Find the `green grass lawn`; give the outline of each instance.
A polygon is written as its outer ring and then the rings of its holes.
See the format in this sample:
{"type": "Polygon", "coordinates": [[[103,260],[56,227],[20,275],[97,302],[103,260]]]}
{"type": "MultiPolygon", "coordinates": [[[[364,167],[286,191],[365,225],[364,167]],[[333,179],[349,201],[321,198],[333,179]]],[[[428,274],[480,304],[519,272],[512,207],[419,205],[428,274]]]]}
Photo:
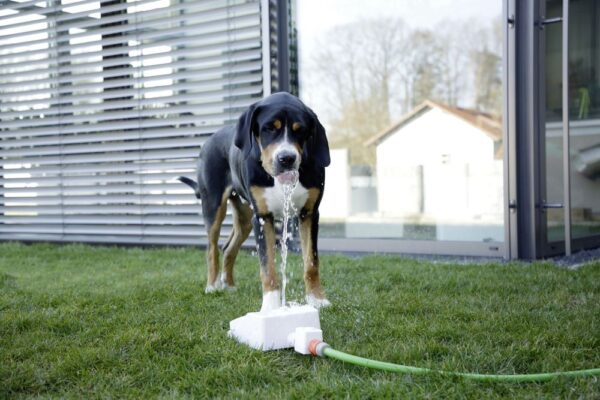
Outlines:
{"type": "MultiPolygon", "coordinates": [[[[600,378],[560,379],[545,383],[482,383],[438,376],[407,376],[364,369],[333,360],[299,355],[290,350],[263,352],[252,350],[226,337],[229,321],[259,307],[261,299],[257,259],[248,253],[240,255],[236,267],[238,291],[205,296],[204,252],[189,248],[146,249],[110,247],[0,244],[0,398],[48,397],[73,398],[411,398],[600,398],[600,378]]],[[[338,350],[381,360],[431,368],[486,373],[528,373],[600,367],[600,262],[591,263],[577,270],[562,269],[547,263],[481,264],[463,265],[441,264],[389,256],[349,257],[322,255],[322,280],[333,305],[320,313],[325,340],[338,350]]],[[[302,291],[300,258],[294,255],[289,268],[293,273],[287,298],[300,299],[302,291]]]]}

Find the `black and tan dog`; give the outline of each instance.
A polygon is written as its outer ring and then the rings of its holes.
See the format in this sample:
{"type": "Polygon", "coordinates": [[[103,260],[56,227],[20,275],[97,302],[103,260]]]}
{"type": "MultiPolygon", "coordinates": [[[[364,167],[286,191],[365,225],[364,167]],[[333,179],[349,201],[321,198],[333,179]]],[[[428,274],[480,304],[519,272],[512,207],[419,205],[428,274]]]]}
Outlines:
{"type": "Polygon", "coordinates": [[[202,200],[202,210],[208,235],[208,248],[207,255],[208,273],[206,293],[234,286],[233,269],[235,259],[241,246],[253,228],[259,252],[263,296],[262,311],[280,307],[280,294],[275,262],[275,247],[276,237],[274,221],[283,217],[283,195],[282,186],[294,178],[295,174],[299,173],[299,181],[292,195],[292,200],[298,213],[304,266],[304,278],[308,303],[319,307],[329,304],[320,285],[317,242],[319,215],[318,209],[324,190],[325,168],[330,162],[329,148],[324,129],[315,114],[297,98],[287,93],[276,93],[250,106],[240,117],[236,126],[225,127],[214,134],[202,147],[199,156],[197,174],[197,182],[185,177],[178,178],[193,188],[198,198],[202,200]],[[218,240],[222,223],[226,214],[228,199],[233,208],[233,230],[223,249],[223,272],[219,278],[219,257],[218,240]]]}

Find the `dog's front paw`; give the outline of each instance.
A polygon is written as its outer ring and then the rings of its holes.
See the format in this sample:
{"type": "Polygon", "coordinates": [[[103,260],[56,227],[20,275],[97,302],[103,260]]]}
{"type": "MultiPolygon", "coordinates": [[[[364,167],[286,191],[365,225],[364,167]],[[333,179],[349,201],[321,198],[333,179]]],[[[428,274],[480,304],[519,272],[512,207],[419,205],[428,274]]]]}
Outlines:
{"type": "Polygon", "coordinates": [[[216,282],[215,284],[211,285],[207,285],[205,289],[205,294],[209,294],[221,291],[222,289],[218,283],[216,282]]]}
{"type": "Polygon", "coordinates": [[[224,284],[224,283],[221,279],[217,279],[211,284],[206,283],[208,284],[207,285],[205,289],[205,293],[208,294],[222,291],[225,289],[224,284]]]}
{"type": "Polygon", "coordinates": [[[224,291],[234,291],[236,290],[236,286],[227,284],[226,280],[223,278],[222,278],[215,280],[214,284],[207,284],[206,288],[205,289],[205,293],[207,294],[224,291]]]}
{"type": "Polygon", "coordinates": [[[281,307],[280,293],[278,289],[273,291],[270,291],[263,294],[263,300],[260,312],[268,312],[277,309],[281,307]]]}
{"type": "MultiPolygon", "coordinates": [[[[222,273],[219,280],[220,288],[220,290],[225,291],[234,291],[237,289],[235,285],[233,284],[230,285],[227,280],[225,273],[222,273]]],[[[231,280],[232,282],[234,281],[232,280],[231,280]]]]}
{"type": "Polygon", "coordinates": [[[237,286],[230,286],[226,284],[224,284],[221,290],[228,292],[233,292],[237,290],[237,286]]]}
{"type": "Polygon", "coordinates": [[[306,298],[307,304],[312,306],[318,309],[330,306],[331,302],[325,298],[317,298],[313,293],[306,295],[306,298]]]}

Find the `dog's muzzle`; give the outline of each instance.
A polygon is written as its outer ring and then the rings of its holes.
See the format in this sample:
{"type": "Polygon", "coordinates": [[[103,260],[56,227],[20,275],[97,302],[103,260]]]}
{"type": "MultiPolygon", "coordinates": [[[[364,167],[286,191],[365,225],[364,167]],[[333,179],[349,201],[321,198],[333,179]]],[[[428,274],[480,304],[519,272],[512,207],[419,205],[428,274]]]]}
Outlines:
{"type": "Polygon", "coordinates": [[[293,184],[297,180],[299,164],[300,164],[299,156],[295,150],[285,148],[280,150],[275,154],[274,161],[274,169],[276,179],[283,184],[293,184]]]}

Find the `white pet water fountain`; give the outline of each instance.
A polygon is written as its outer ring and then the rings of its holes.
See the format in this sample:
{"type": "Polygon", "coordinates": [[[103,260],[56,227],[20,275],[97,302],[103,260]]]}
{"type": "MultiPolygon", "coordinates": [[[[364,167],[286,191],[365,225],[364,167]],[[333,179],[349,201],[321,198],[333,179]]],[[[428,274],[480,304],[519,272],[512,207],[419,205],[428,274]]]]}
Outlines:
{"type": "Polygon", "coordinates": [[[308,354],[308,343],[315,339],[322,340],[322,332],[320,328],[319,311],[310,305],[298,305],[296,306],[288,306],[265,312],[251,312],[230,322],[229,336],[253,348],[265,351],[294,347],[299,353],[308,354]]]}

